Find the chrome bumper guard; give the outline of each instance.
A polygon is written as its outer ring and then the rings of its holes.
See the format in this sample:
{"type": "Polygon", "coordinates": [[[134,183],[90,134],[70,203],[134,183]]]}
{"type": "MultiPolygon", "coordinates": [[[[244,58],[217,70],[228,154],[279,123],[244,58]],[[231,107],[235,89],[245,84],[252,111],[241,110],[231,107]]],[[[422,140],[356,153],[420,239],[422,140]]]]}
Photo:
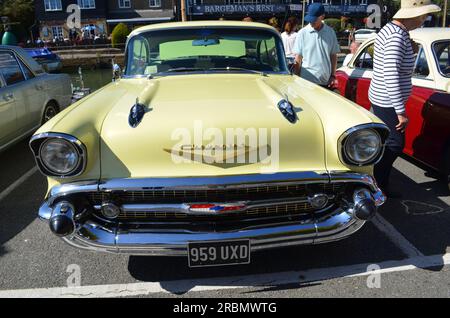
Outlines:
{"type": "MultiPolygon", "coordinates": [[[[352,207],[346,210],[336,207],[323,218],[314,220],[274,224],[252,228],[244,228],[236,231],[214,232],[195,232],[183,230],[149,230],[144,228],[132,229],[126,229],[122,227],[107,227],[91,219],[79,223],[74,219],[75,230],[69,235],[65,235],[62,239],[69,244],[75,247],[88,250],[117,253],[158,255],[165,256],[186,256],[188,242],[202,242],[224,240],[249,239],[252,251],[296,245],[325,243],[342,239],[352,234],[361,228],[367,220],[358,218],[352,207]]],[[[48,222],[54,214],[59,213],[60,207],[57,202],[71,194],[98,191],[149,189],[157,187],[166,189],[185,188],[197,188],[238,187],[247,184],[271,184],[335,182],[355,182],[364,186],[376,208],[381,205],[387,200],[371,176],[352,173],[296,173],[292,174],[278,173],[280,174],[214,178],[135,179],[115,180],[103,182],[92,182],[76,183],[59,186],[52,189],[47,199],[42,205],[39,211],[40,219],[48,222]]],[[[357,205],[355,200],[355,210],[357,205]]]]}

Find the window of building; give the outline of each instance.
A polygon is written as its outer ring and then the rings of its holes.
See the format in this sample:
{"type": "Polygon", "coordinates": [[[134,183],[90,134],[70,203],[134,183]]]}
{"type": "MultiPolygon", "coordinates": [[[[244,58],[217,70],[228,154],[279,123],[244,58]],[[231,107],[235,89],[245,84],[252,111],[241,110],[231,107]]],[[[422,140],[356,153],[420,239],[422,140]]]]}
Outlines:
{"type": "Polygon", "coordinates": [[[359,0],[359,4],[362,5],[367,5],[368,4],[368,0],[359,0]]]}
{"type": "Polygon", "coordinates": [[[62,39],[64,38],[63,30],[62,26],[52,26],[52,32],[53,38],[62,39]]]}
{"type": "Polygon", "coordinates": [[[62,9],[62,7],[61,0],[44,0],[45,10],[46,11],[61,11],[62,9]]]}
{"type": "Polygon", "coordinates": [[[0,70],[3,75],[6,85],[12,85],[24,81],[25,77],[22,72],[17,60],[12,53],[8,52],[0,52],[0,70]]]}
{"type": "Polygon", "coordinates": [[[78,5],[79,5],[81,9],[95,9],[95,0],[78,0],[78,5]]]}
{"type": "Polygon", "coordinates": [[[131,8],[131,0],[119,0],[119,8],[131,8]]]}
{"type": "Polygon", "coordinates": [[[149,7],[161,7],[161,0],[149,0],[149,7]]]}

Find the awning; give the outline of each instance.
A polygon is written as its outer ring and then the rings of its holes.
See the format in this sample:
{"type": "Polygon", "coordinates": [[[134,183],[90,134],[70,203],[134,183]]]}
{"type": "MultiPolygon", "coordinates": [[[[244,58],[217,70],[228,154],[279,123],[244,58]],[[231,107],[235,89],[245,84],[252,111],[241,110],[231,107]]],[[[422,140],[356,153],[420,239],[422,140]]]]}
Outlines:
{"type": "Polygon", "coordinates": [[[171,21],[174,17],[174,13],[172,9],[168,10],[122,10],[118,11],[118,10],[110,12],[110,16],[106,21],[111,24],[116,23],[123,23],[158,22],[171,21]]]}
{"type": "Polygon", "coordinates": [[[161,21],[161,22],[165,21],[169,21],[172,20],[172,17],[161,17],[159,18],[141,18],[121,19],[106,19],[107,23],[112,23],[110,24],[117,23],[130,23],[149,22],[157,22],[161,21]]]}

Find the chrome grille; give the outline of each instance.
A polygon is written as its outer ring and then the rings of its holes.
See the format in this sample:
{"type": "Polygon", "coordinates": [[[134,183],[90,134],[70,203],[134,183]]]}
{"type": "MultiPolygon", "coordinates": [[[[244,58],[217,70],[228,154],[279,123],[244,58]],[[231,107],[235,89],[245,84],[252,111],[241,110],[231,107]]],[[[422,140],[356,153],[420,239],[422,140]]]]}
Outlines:
{"type": "Polygon", "coordinates": [[[122,220],[132,220],[153,219],[158,220],[169,219],[178,220],[191,219],[202,220],[214,218],[229,219],[255,217],[274,217],[308,215],[314,210],[308,202],[303,202],[301,203],[291,203],[268,206],[269,207],[258,207],[250,208],[245,211],[239,212],[233,212],[221,214],[215,214],[207,215],[209,214],[195,215],[177,212],[157,212],[135,211],[122,211],[117,219],[122,220]]]}
{"type": "Polygon", "coordinates": [[[220,189],[192,190],[155,190],[133,191],[118,191],[110,193],[100,192],[90,193],[89,198],[93,204],[100,204],[106,200],[116,200],[122,204],[129,203],[164,203],[207,202],[220,202],[240,200],[263,200],[269,198],[307,197],[308,191],[317,192],[323,192],[331,194],[336,193],[342,186],[342,184],[334,183],[321,183],[319,184],[307,185],[303,184],[283,185],[251,186],[238,188],[220,189]]]}

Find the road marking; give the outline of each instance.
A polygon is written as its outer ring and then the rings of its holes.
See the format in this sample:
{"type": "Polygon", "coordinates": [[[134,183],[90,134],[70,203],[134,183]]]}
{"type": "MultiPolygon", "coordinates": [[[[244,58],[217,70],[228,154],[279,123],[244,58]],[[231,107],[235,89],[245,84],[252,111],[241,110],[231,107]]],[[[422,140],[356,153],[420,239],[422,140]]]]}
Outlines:
{"type": "Polygon", "coordinates": [[[123,284],[101,285],[74,287],[67,287],[32,289],[12,290],[0,291],[0,298],[29,298],[48,297],[53,298],[58,297],[124,297],[146,295],[157,293],[170,293],[177,294],[191,292],[208,291],[226,289],[269,287],[291,284],[301,284],[338,278],[355,277],[398,272],[432,267],[450,265],[450,253],[442,255],[424,256],[395,261],[387,261],[376,264],[381,268],[376,271],[368,271],[369,263],[337,267],[312,269],[308,270],[230,277],[182,280],[162,282],[146,282],[123,284]]]}
{"type": "Polygon", "coordinates": [[[409,258],[425,256],[410,242],[385,219],[378,213],[372,220],[372,222],[377,228],[379,230],[385,234],[391,242],[401,249],[402,252],[409,258]]]}
{"type": "Polygon", "coordinates": [[[435,205],[416,201],[410,200],[404,200],[400,203],[405,207],[405,211],[407,214],[416,215],[429,215],[436,214],[448,211],[450,211],[450,208],[445,208],[435,205]],[[410,211],[410,204],[413,204],[418,205],[424,207],[431,208],[431,209],[425,212],[414,212],[410,211]]]}
{"type": "Polygon", "coordinates": [[[34,167],[27,172],[21,177],[13,183],[2,192],[0,194],[0,201],[1,201],[5,198],[18,187],[29,178],[36,172],[38,171],[37,167],[34,167]]]}

